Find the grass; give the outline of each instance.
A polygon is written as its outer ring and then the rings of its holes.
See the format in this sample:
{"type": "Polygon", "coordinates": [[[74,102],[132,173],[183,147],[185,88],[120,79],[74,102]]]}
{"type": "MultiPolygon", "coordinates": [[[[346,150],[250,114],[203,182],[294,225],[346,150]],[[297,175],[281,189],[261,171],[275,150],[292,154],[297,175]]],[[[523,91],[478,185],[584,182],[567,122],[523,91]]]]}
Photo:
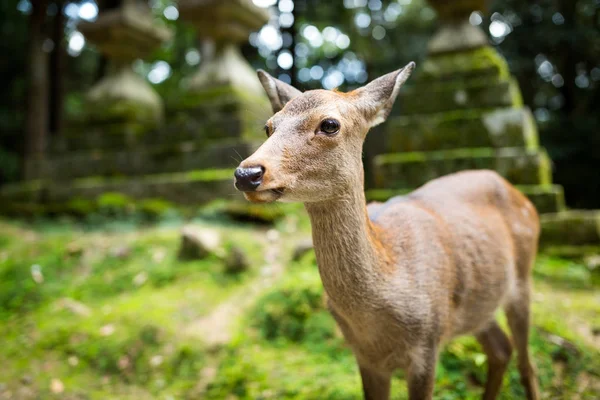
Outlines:
{"type": "MultiPolygon", "coordinates": [[[[304,216],[293,212],[276,225],[281,237],[275,245],[264,227],[199,221],[201,227],[219,232],[224,244],[235,243],[246,251],[253,267],[249,271],[237,274],[226,273],[221,256],[212,256],[203,260],[182,262],[177,259],[181,223],[127,226],[113,223],[92,229],[69,223],[26,224],[0,220],[0,343],[0,398],[121,399],[361,399],[360,381],[355,361],[323,303],[321,285],[313,253],[294,263],[286,261],[297,237],[307,234],[308,224],[304,216]],[[195,329],[224,304],[235,301],[229,309],[243,308],[239,315],[222,315],[233,320],[231,341],[214,346],[195,329]],[[287,265],[282,277],[265,275],[263,266],[269,262],[287,265]],[[283,252],[271,262],[265,255],[270,246],[279,246],[283,252]],[[248,289],[255,287],[264,288],[256,293],[248,289]]],[[[579,262],[541,255],[535,268],[534,327],[531,338],[531,350],[538,367],[544,399],[596,399],[600,392],[600,358],[599,354],[600,300],[598,273],[579,262]]],[[[450,343],[441,355],[436,382],[436,399],[479,399],[485,379],[485,357],[475,340],[466,336],[450,343]]],[[[513,360],[504,381],[501,399],[523,398],[523,394],[513,360]]],[[[393,379],[393,398],[406,399],[406,388],[403,379],[393,379]]]]}

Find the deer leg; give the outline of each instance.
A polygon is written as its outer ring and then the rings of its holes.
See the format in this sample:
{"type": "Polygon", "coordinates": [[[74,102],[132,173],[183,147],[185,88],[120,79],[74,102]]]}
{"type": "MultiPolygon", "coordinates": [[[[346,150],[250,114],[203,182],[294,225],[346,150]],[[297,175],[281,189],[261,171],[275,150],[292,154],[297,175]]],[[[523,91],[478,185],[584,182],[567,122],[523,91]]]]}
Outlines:
{"type": "Polygon", "coordinates": [[[435,371],[437,360],[437,348],[430,348],[432,349],[427,349],[426,354],[422,354],[422,357],[412,362],[407,372],[407,383],[409,395],[409,400],[429,400],[433,399],[433,394],[435,382],[435,371]]]}
{"type": "Polygon", "coordinates": [[[517,356],[518,368],[521,378],[521,382],[526,390],[526,396],[528,400],[538,400],[540,397],[537,382],[535,365],[531,359],[528,348],[528,341],[530,326],[530,294],[531,290],[529,282],[525,282],[519,290],[519,295],[508,303],[505,309],[506,316],[512,333],[513,341],[517,351],[517,356]]]}
{"type": "Polygon", "coordinates": [[[364,400],[389,400],[391,381],[391,375],[384,375],[361,366],[359,366],[363,388],[364,400]]]}
{"type": "Polygon", "coordinates": [[[512,347],[508,338],[502,329],[498,325],[494,320],[485,330],[476,334],[476,338],[481,345],[487,357],[488,368],[486,385],[483,397],[484,400],[492,400],[496,399],[502,384],[503,377],[509,363],[512,352],[512,347]]]}

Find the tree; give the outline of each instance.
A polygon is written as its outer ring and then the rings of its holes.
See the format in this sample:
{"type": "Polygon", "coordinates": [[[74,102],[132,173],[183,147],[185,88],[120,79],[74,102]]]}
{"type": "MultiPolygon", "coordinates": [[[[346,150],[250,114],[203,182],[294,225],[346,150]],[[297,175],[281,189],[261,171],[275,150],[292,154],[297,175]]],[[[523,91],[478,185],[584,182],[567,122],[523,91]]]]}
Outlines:
{"type": "MultiPolygon", "coordinates": [[[[44,42],[46,38],[44,30],[48,0],[32,1],[32,8],[29,20],[27,66],[27,79],[28,83],[27,98],[27,109],[25,119],[25,160],[29,158],[38,158],[42,156],[45,150],[49,114],[48,103],[49,84],[48,61],[47,52],[44,51],[44,42]]],[[[27,168],[23,168],[24,176],[28,177],[30,173],[27,168]]]]}

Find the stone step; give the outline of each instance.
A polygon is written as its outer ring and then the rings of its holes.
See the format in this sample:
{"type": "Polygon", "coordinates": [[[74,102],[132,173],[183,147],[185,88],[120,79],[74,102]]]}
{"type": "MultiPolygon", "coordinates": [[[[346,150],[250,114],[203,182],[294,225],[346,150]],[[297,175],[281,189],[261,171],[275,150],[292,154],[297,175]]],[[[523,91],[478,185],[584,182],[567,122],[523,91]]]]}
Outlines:
{"type": "Polygon", "coordinates": [[[573,246],[600,245],[600,210],[570,210],[541,216],[541,230],[540,244],[545,247],[552,246],[573,246]]]}
{"type": "Polygon", "coordinates": [[[479,148],[477,149],[460,149],[429,152],[412,152],[385,154],[376,156],[373,163],[375,188],[403,189],[408,188],[415,188],[437,177],[464,170],[475,169],[489,169],[494,170],[514,184],[521,185],[549,185],[551,181],[551,169],[550,160],[544,150],[528,150],[521,148],[505,148],[499,149],[479,148]]]}
{"type": "MultiPolygon", "coordinates": [[[[520,185],[516,187],[531,200],[540,214],[551,213],[555,213],[566,209],[565,204],[563,187],[559,185],[520,185]]],[[[376,201],[383,202],[394,196],[409,194],[414,189],[371,189],[366,192],[367,201],[376,201]]]]}
{"type": "Polygon", "coordinates": [[[133,176],[162,173],[178,172],[208,168],[232,168],[237,166],[239,162],[250,155],[261,143],[236,141],[222,141],[206,145],[198,142],[190,141],[173,144],[158,146],[141,146],[133,150],[124,149],[111,151],[99,150],[82,151],[65,153],[60,155],[50,155],[45,161],[29,160],[27,169],[31,172],[30,179],[43,179],[64,181],[89,176],[133,176]]]}
{"type": "Polygon", "coordinates": [[[385,149],[391,153],[397,152],[430,151],[449,149],[491,147],[489,148],[521,147],[532,149],[538,148],[538,134],[535,122],[529,108],[503,108],[491,111],[487,110],[461,110],[433,114],[395,117],[390,118],[386,124],[385,149]]]}
{"type": "Polygon", "coordinates": [[[433,81],[453,81],[477,78],[491,79],[504,78],[508,77],[510,73],[508,65],[505,59],[492,46],[485,46],[474,49],[457,52],[450,52],[438,54],[430,54],[418,67],[415,74],[415,79],[418,81],[432,82],[433,81]]]}
{"type": "Polygon", "coordinates": [[[119,193],[135,199],[145,199],[158,198],[178,204],[189,205],[199,205],[218,198],[231,198],[242,195],[237,193],[233,185],[233,169],[205,169],[180,173],[148,175],[136,177],[116,178],[91,177],[78,179],[68,182],[59,182],[39,180],[7,185],[0,188],[0,209],[26,204],[53,204],[66,203],[77,199],[94,200],[106,193],[119,193]]]}
{"type": "Polygon", "coordinates": [[[157,129],[148,130],[136,122],[108,121],[91,123],[85,120],[71,121],[61,136],[53,137],[49,144],[49,153],[60,153],[89,150],[111,150],[136,149],[141,146],[170,145],[180,142],[193,141],[203,143],[218,140],[259,140],[264,138],[264,122],[272,115],[268,104],[264,104],[258,99],[250,98],[241,103],[231,99],[223,99],[216,95],[199,99],[195,97],[191,99],[186,96],[180,96],[178,106],[168,109],[164,125],[157,129]]]}
{"type": "Polygon", "coordinates": [[[521,107],[523,103],[518,84],[514,78],[505,78],[490,82],[488,79],[476,79],[464,81],[441,83],[422,83],[416,84],[400,92],[402,115],[428,114],[456,110],[478,109],[512,107],[521,107]]]}

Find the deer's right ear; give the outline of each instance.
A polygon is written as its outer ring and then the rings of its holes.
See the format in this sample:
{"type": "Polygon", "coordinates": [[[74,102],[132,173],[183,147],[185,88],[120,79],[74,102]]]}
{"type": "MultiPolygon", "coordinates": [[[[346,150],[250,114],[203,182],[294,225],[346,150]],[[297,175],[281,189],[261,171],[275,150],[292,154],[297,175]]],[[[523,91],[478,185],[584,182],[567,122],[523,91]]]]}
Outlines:
{"type": "Polygon", "coordinates": [[[260,81],[270,100],[274,113],[276,113],[282,109],[288,101],[301,94],[299,90],[288,84],[280,80],[273,77],[263,70],[258,69],[257,73],[260,81]]]}

